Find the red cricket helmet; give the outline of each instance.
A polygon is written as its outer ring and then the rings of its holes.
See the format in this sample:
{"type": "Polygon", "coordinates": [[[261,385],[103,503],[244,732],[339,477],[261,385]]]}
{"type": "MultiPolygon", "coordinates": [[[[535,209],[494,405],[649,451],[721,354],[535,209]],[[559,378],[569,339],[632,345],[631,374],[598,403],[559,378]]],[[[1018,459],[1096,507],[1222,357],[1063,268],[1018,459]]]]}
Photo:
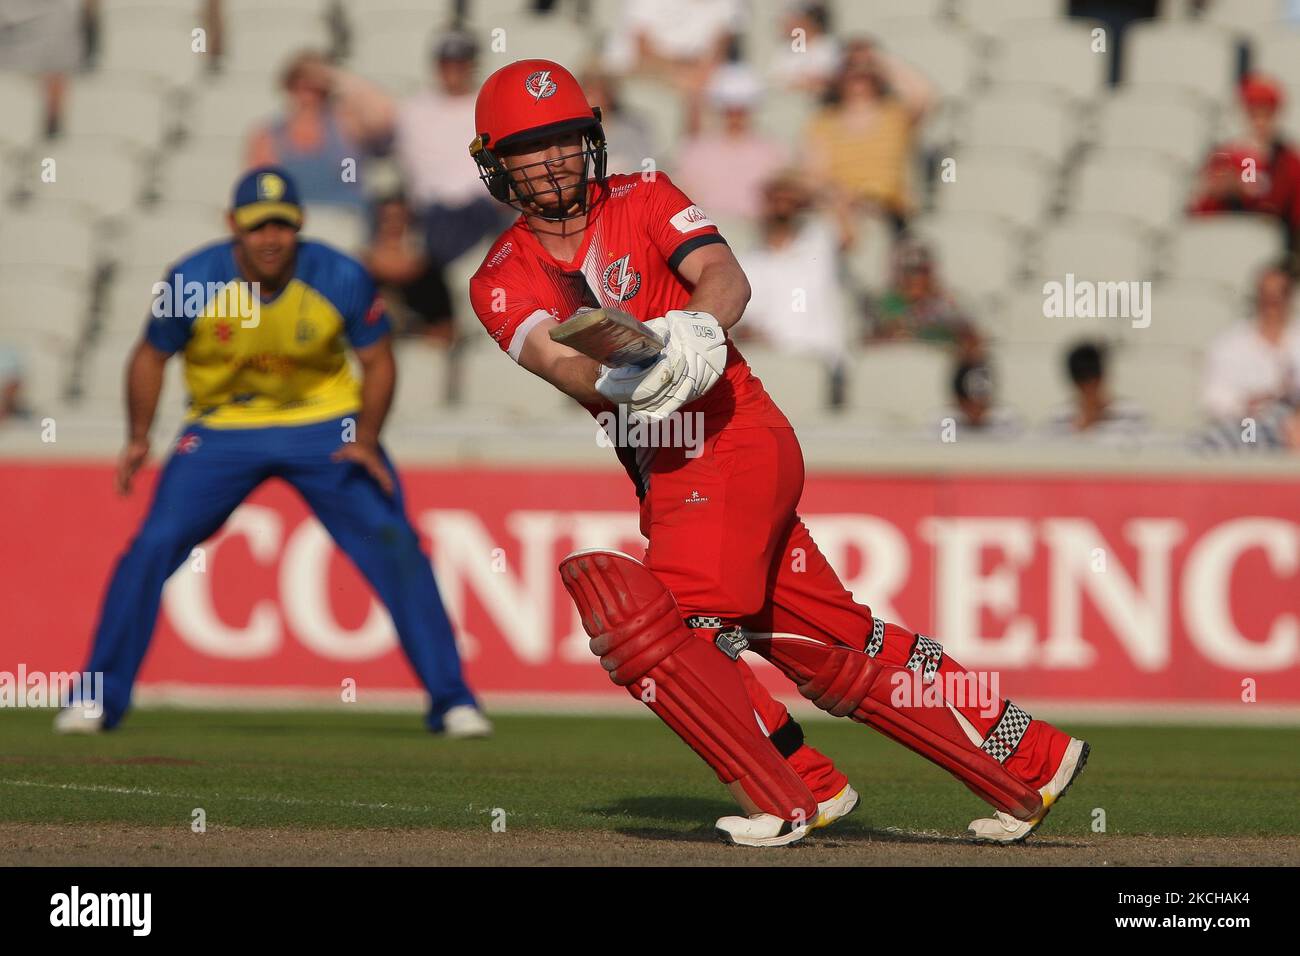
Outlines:
{"type": "Polygon", "coordinates": [[[578,218],[588,210],[588,184],[593,181],[602,186],[606,179],[607,152],[599,108],[591,107],[575,77],[562,65],[545,59],[519,60],[495,71],[485,80],[477,98],[475,112],[476,135],[469,152],[480,169],[480,176],[493,197],[529,215],[556,221],[578,218]],[[515,145],[575,132],[582,133],[583,170],[577,202],[566,208],[547,209],[536,202],[540,196],[563,191],[545,161],[517,167],[514,172],[524,174],[521,180],[512,175],[501,159],[501,153],[515,145]],[[531,185],[537,181],[536,170],[551,178],[551,188],[538,190],[531,185]]]}

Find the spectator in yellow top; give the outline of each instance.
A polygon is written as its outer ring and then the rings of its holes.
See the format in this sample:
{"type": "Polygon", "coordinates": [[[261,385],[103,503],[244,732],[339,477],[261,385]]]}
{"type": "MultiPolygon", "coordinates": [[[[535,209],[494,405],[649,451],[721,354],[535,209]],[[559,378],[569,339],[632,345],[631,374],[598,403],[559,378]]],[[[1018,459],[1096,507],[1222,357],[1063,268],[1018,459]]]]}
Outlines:
{"type": "Polygon", "coordinates": [[[919,72],[878,48],[871,40],[855,40],[846,45],[843,67],[832,84],[826,106],[811,120],[807,132],[809,175],[845,193],[853,202],[882,211],[901,228],[912,211],[910,169],[915,157],[915,134],[918,124],[934,104],[935,95],[932,85],[919,72]]]}

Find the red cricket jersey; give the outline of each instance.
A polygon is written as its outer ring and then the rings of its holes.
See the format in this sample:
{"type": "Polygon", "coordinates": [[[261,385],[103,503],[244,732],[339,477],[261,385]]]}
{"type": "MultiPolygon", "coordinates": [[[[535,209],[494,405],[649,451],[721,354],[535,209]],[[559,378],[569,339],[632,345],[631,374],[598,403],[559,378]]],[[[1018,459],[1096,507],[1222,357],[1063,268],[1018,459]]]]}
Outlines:
{"type": "MultiPolygon", "coordinates": [[[[606,194],[594,203],[580,248],[571,262],[559,262],[544,249],[522,215],[499,237],[470,281],[470,298],[477,315],[499,346],[517,362],[526,336],[544,319],[566,320],[582,307],[618,307],[645,322],[687,305],[692,289],[676,272],[676,267],[692,250],[714,242],[725,242],[714,223],[661,171],[644,180],[640,175],[610,175],[606,194]]],[[[684,407],[682,412],[704,412],[706,433],[711,434],[724,427],[790,427],[785,415],[774,404],[728,336],[728,356],[724,375],[707,394],[684,407]]]]}

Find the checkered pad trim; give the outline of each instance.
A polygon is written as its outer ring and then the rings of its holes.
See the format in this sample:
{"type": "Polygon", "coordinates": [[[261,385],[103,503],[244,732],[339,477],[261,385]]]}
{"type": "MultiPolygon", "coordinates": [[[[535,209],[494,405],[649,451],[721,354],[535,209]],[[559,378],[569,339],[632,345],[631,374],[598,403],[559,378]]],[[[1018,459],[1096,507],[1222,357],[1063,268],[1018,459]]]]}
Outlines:
{"type": "Polygon", "coordinates": [[[943,649],[940,643],[917,633],[912,653],[906,665],[909,670],[916,671],[921,667],[924,682],[929,682],[934,679],[943,656],[943,649]]]}
{"type": "Polygon", "coordinates": [[[1032,719],[1030,715],[1008,700],[1001,717],[981,746],[982,749],[1000,763],[1004,763],[1009,756],[1013,754],[1021,741],[1032,719]]]}
{"type": "Polygon", "coordinates": [[[873,629],[871,637],[867,643],[866,647],[866,651],[869,657],[874,658],[882,648],[884,643],[885,623],[883,620],[876,618],[873,622],[873,629]]]}
{"type": "Polygon", "coordinates": [[[703,615],[692,615],[685,619],[686,626],[690,628],[720,628],[724,626],[725,622],[723,618],[719,616],[703,615]]]}

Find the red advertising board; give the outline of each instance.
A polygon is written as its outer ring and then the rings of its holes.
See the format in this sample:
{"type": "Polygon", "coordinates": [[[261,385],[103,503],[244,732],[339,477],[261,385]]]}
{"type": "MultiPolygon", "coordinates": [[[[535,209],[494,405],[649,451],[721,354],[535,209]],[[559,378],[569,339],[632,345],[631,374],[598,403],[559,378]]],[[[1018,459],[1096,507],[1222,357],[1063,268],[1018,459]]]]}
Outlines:
{"type": "MultiPolygon", "coordinates": [[[[1025,700],[1113,704],[1233,705],[1252,695],[1260,704],[1300,708],[1300,511],[1295,483],[1238,479],[1003,476],[907,477],[812,474],[801,509],[820,546],[857,597],[882,617],[932,635],[968,667],[999,671],[1003,693],[1025,700]]],[[[404,471],[409,513],[428,545],[445,602],[458,627],[470,681],[483,694],[617,694],[585,646],[586,642],[554,568],[568,550],[601,546],[642,553],[631,486],[619,471],[424,469],[404,471]]],[[[386,614],[292,489],[275,481],[262,486],[170,581],[141,684],[337,690],[345,676],[370,689],[415,689],[386,614]]],[[[114,495],[110,467],[94,465],[0,463],[3,613],[0,670],[67,670],[81,667],[107,576],[147,506],[151,474],[129,500],[114,495]]],[[[784,695],[792,690],[768,668],[763,678],[784,695]]]]}

